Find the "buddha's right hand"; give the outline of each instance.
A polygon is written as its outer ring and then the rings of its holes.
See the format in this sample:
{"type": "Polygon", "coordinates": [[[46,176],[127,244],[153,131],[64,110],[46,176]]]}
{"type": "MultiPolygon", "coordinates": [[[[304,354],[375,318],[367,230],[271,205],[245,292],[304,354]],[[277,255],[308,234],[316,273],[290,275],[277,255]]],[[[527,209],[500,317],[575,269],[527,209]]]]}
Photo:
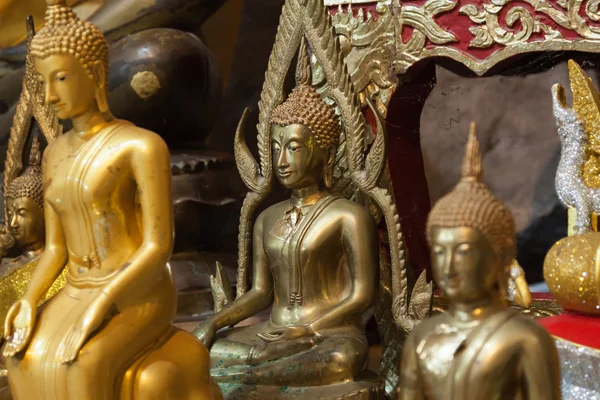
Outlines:
{"type": "Polygon", "coordinates": [[[216,333],[216,327],[210,317],[204,321],[193,331],[193,335],[201,341],[207,348],[211,347],[214,337],[216,333]]]}
{"type": "Polygon", "coordinates": [[[21,299],[12,305],[7,315],[4,328],[6,343],[3,352],[4,357],[11,357],[24,349],[29,342],[32,333],[36,318],[35,309],[29,300],[21,299]]]}

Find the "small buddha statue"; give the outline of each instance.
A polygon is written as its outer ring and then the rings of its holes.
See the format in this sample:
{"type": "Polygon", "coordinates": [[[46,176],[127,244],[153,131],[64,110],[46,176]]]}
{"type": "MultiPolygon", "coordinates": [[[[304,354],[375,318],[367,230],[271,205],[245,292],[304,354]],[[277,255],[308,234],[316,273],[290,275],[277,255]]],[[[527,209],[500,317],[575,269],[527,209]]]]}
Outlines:
{"type": "Polygon", "coordinates": [[[489,192],[482,180],[481,158],[474,125],[472,125],[462,169],[462,177],[455,189],[435,204],[428,218],[427,233],[431,251],[433,275],[438,288],[449,298],[450,306],[447,312],[433,317],[417,325],[404,344],[400,380],[397,390],[400,399],[561,399],[559,369],[557,353],[552,337],[536,322],[510,309],[504,300],[509,268],[515,252],[515,227],[512,215],[506,206],[489,192]]]}
{"type": "Polygon", "coordinates": [[[220,392],[209,376],[209,359],[207,349],[191,335],[172,327],[176,298],[171,272],[167,263],[173,247],[173,224],[169,152],[164,142],[158,135],[113,117],[107,105],[108,44],[97,27],[79,19],[63,0],[48,0],[45,25],[31,40],[30,52],[46,103],[54,108],[58,118],[71,121],[73,129],[52,141],[45,150],[42,163],[46,244],[23,297],[12,306],[6,318],[4,350],[10,387],[14,399],[147,399],[156,397],[182,399],[221,399],[220,392]],[[37,312],[37,305],[51,285],[66,267],[67,284],[37,312]]]}
{"type": "MultiPolygon", "coordinates": [[[[13,241],[22,249],[22,254],[15,258],[3,258],[0,267],[0,320],[5,320],[9,307],[23,296],[39,258],[44,249],[45,241],[44,207],[41,169],[39,165],[40,158],[39,149],[39,143],[36,135],[33,140],[30,156],[29,165],[22,174],[11,181],[5,191],[5,206],[7,210],[6,214],[8,219],[6,223],[13,241]]],[[[42,302],[48,299],[58,292],[66,284],[66,270],[63,270],[42,298],[42,302]]]]}
{"type": "MultiPolygon", "coordinates": [[[[210,348],[212,374],[217,382],[280,387],[311,387],[353,381],[366,367],[368,347],[364,326],[373,314],[378,284],[378,264],[379,250],[376,224],[368,208],[333,192],[333,169],[342,128],[333,106],[328,105],[310,84],[310,70],[300,66],[296,86],[286,100],[273,109],[269,118],[272,167],[279,183],[291,190],[291,198],[267,208],[256,218],[252,240],[252,288],[238,297],[199,325],[194,334],[210,348]],[[271,307],[269,320],[248,326],[221,331],[264,310],[271,307]]],[[[300,52],[300,65],[306,48],[304,40],[300,52]]]]}

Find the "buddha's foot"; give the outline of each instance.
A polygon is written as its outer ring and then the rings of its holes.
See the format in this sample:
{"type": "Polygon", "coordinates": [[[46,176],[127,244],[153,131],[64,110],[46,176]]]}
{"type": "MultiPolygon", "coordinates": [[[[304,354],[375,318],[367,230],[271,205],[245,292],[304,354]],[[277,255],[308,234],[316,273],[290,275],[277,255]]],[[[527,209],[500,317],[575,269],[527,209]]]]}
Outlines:
{"type": "Polygon", "coordinates": [[[225,400],[249,400],[260,399],[281,400],[312,399],[335,400],[339,399],[348,400],[385,400],[384,382],[373,373],[367,372],[353,381],[320,386],[303,387],[291,386],[272,386],[247,384],[231,382],[219,384],[225,400]]]}

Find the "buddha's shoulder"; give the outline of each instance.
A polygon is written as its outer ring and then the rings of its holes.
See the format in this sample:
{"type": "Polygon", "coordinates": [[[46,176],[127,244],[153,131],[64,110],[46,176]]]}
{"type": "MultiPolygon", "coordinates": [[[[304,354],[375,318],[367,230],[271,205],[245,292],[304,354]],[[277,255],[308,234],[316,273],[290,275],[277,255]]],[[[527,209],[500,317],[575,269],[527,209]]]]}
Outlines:
{"type": "Polygon", "coordinates": [[[508,334],[516,341],[524,343],[523,344],[544,342],[553,343],[553,339],[543,326],[531,318],[518,314],[509,319],[501,326],[498,329],[495,336],[497,338],[505,338],[508,334]]]}
{"type": "Polygon", "coordinates": [[[129,121],[117,119],[104,129],[112,129],[115,134],[111,137],[119,141],[127,140],[130,144],[137,145],[143,144],[152,145],[164,145],[164,140],[156,133],[141,127],[135,125],[129,121]]]}
{"type": "Polygon", "coordinates": [[[350,222],[364,223],[362,222],[374,223],[374,219],[369,208],[343,197],[338,197],[332,201],[327,208],[327,211],[333,213],[343,220],[352,223],[350,222]]]}
{"type": "Polygon", "coordinates": [[[417,343],[426,338],[433,333],[439,332],[441,327],[449,326],[451,324],[451,320],[447,314],[442,313],[430,317],[422,321],[414,326],[413,331],[409,334],[416,344],[417,343]]]}
{"type": "Polygon", "coordinates": [[[72,133],[70,131],[66,133],[58,136],[54,139],[48,143],[43,153],[43,158],[47,158],[53,155],[57,152],[62,151],[59,149],[64,149],[68,144],[69,139],[68,136],[72,133]]]}

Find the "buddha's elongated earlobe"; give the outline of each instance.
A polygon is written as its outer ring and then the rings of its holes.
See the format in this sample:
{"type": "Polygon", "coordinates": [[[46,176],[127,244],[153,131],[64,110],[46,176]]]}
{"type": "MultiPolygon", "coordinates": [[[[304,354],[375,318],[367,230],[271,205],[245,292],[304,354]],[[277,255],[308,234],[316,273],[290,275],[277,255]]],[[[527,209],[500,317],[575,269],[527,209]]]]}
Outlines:
{"type": "Polygon", "coordinates": [[[96,99],[99,111],[103,113],[107,113],[109,110],[109,108],[107,100],[106,90],[103,86],[102,88],[97,88],[96,91],[96,99]]]}
{"type": "Polygon", "coordinates": [[[93,72],[96,89],[95,95],[98,108],[100,112],[105,113],[109,112],[109,107],[107,97],[106,76],[106,72],[104,64],[100,61],[96,61],[93,66],[93,72]]]}
{"type": "Polygon", "coordinates": [[[332,146],[332,147],[328,148],[327,153],[328,151],[328,156],[326,164],[324,169],[324,173],[323,177],[324,183],[327,188],[333,188],[333,176],[335,160],[336,152],[336,148],[332,146]]]}
{"type": "Polygon", "coordinates": [[[329,166],[327,166],[324,171],[324,182],[325,186],[329,189],[333,187],[333,165],[329,166]]]}

